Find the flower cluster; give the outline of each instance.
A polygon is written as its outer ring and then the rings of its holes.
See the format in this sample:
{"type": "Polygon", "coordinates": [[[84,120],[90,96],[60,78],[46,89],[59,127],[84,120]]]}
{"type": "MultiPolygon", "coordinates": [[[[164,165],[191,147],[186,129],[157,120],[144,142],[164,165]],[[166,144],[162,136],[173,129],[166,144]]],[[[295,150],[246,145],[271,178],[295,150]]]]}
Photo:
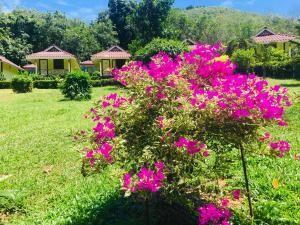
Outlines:
{"type": "Polygon", "coordinates": [[[229,202],[228,199],[222,199],[221,203],[221,207],[218,207],[216,206],[212,203],[210,203],[199,208],[198,207],[199,217],[199,225],[210,225],[208,224],[217,225],[229,225],[229,220],[233,215],[227,207],[229,202]]]}
{"type": "Polygon", "coordinates": [[[213,79],[211,88],[202,88],[204,87],[192,85],[191,88],[193,91],[193,96],[191,99],[191,104],[198,107],[200,109],[205,109],[209,106],[213,113],[219,115],[232,117],[238,120],[247,118],[252,120],[254,124],[264,120],[278,120],[281,127],[287,123],[283,121],[284,107],[289,106],[290,103],[286,94],[286,88],[280,89],[268,88],[268,82],[253,75],[232,75],[227,77],[213,79]]]}
{"type": "Polygon", "coordinates": [[[86,158],[89,159],[90,165],[93,166],[94,166],[97,156],[103,156],[106,161],[106,162],[111,163],[112,161],[112,156],[111,158],[110,153],[112,150],[112,145],[108,143],[103,143],[100,147],[95,150],[91,150],[86,153],[86,158]]]}
{"type": "Polygon", "coordinates": [[[115,138],[115,127],[114,123],[111,122],[111,118],[109,117],[105,117],[104,120],[104,122],[98,122],[96,126],[96,127],[93,128],[94,133],[96,136],[96,142],[98,143],[102,143],[107,139],[111,139],[115,138]]]}
{"type": "Polygon", "coordinates": [[[291,149],[291,148],[290,144],[286,141],[282,140],[277,141],[273,141],[272,142],[273,138],[270,134],[271,133],[265,133],[263,137],[260,138],[261,141],[268,143],[270,148],[272,149],[272,153],[277,155],[277,156],[281,158],[282,157],[286,155],[286,153],[290,151],[291,149]]]}
{"type": "Polygon", "coordinates": [[[153,170],[143,167],[139,173],[137,175],[137,182],[133,183],[132,181],[132,177],[130,173],[126,173],[123,178],[123,184],[122,188],[125,192],[126,191],[134,192],[138,190],[143,190],[151,192],[157,192],[160,188],[165,177],[163,170],[165,166],[163,162],[158,162],[160,163],[154,163],[155,167],[157,171],[155,173],[153,170]]]}
{"type": "Polygon", "coordinates": [[[202,153],[204,157],[205,157],[209,156],[209,152],[207,150],[207,145],[201,142],[193,140],[187,140],[186,138],[182,137],[175,143],[175,145],[176,147],[181,148],[183,147],[187,149],[187,153],[190,155],[193,155],[201,151],[205,151],[202,153]]]}
{"type": "Polygon", "coordinates": [[[125,103],[127,102],[127,99],[122,97],[118,97],[118,94],[116,93],[112,93],[114,94],[111,94],[105,97],[103,101],[102,102],[102,109],[106,109],[107,107],[111,106],[115,109],[117,109],[125,103]]]}
{"type": "Polygon", "coordinates": [[[283,157],[286,153],[290,151],[291,147],[289,143],[287,141],[281,140],[277,142],[270,142],[270,144],[269,144],[271,148],[275,153],[276,154],[280,157],[283,157]]]}
{"type": "MultiPolygon", "coordinates": [[[[104,159],[107,163],[111,163],[112,162],[112,158],[110,154],[113,148],[112,143],[111,145],[110,141],[115,138],[115,126],[110,117],[104,117],[103,121],[101,122],[98,120],[100,120],[99,116],[95,116],[93,121],[98,121],[96,126],[96,127],[93,128],[93,132],[95,136],[95,140],[98,146],[98,148],[94,150],[87,150],[86,154],[86,158],[89,160],[90,166],[94,166],[97,159],[104,159]]],[[[92,113],[96,114],[93,112],[98,110],[93,109],[92,113]]]]}

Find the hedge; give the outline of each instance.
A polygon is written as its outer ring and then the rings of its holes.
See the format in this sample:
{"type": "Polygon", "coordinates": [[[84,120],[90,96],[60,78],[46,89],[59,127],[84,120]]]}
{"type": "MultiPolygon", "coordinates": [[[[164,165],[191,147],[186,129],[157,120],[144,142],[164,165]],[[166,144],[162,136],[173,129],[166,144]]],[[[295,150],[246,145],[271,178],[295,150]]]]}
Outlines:
{"type": "MultiPolygon", "coordinates": [[[[55,80],[35,80],[34,83],[34,88],[43,89],[57,89],[59,86],[59,81],[55,80]]],[[[114,85],[121,86],[121,84],[113,79],[114,78],[105,78],[107,79],[96,80],[92,80],[91,83],[92,86],[95,87],[114,86],[114,85]]],[[[10,89],[11,87],[11,81],[0,81],[0,89],[10,89]]]]}
{"type": "Polygon", "coordinates": [[[91,83],[93,87],[99,87],[108,86],[117,85],[121,85],[120,83],[112,78],[108,78],[110,79],[93,80],[91,80],[91,83]]]}
{"type": "Polygon", "coordinates": [[[34,88],[43,89],[57,89],[59,85],[59,81],[57,80],[35,80],[34,83],[34,88]]]}
{"type": "Polygon", "coordinates": [[[11,87],[11,81],[0,81],[0,89],[10,89],[11,87]]]}

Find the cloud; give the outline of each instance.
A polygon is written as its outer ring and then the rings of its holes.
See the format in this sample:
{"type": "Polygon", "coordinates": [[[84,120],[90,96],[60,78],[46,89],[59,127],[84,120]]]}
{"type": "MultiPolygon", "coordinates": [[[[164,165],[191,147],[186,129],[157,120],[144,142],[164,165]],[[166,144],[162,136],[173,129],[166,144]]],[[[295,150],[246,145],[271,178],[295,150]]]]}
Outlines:
{"type": "Polygon", "coordinates": [[[42,2],[38,1],[40,2],[36,2],[36,4],[37,8],[49,11],[53,10],[52,9],[51,5],[45,4],[47,3],[42,2]]]}
{"type": "Polygon", "coordinates": [[[233,0],[227,0],[223,1],[220,5],[220,6],[225,7],[233,7],[234,5],[234,4],[233,0]]]}
{"type": "Polygon", "coordinates": [[[70,17],[75,18],[80,18],[86,21],[90,21],[96,18],[100,10],[99,8],[91,7],[78,7],[80,8],[73,9],[70,11],[65,13],[70,17]]]}
{"type": "Polygon", "coordinates": [[[255,0],[247,0],[246,3],[248,5],[252,5],[257,1],[255,0]]]}
{"type": "Polygon", "coordinates": [[[56,0],[56,2],[58,5],[65,6],[69,6],[71,5],[64,0],[56,0]]]}
{"type": "Polygon", "coordinates": [[[17,7],[21,5],[21,0],[0,0],[0,10],[4,12],[9,12],[16,8],[17,7]]]}

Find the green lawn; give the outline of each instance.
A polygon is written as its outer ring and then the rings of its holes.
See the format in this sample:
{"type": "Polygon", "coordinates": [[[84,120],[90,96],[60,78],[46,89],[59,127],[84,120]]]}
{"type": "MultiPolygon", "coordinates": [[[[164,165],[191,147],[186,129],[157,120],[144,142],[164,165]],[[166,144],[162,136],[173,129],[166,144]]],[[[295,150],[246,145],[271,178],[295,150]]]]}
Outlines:
{"type": "MultiPolygon", "coordinates": [[[[80,156],[72,139],[72,134],[77,130],[89,127],[90,121],[83,118],[83,114],[90,108],[93,100],[100,96],[118,90],[112,87],[94,89],[92,101],[64,101],[59,90],[36,90],[29,94],[15,94],[10,90],[0,90],[0,218],[0,223],[19,224],[104,224],[116,225],[132,224],[141,224],[130,213],[139,214],[138,208],[131,210],[129,214],[126,210],[119,210],[126,202],[119,201],[119,176],[112,179],[109,174],[115,170],[112,166],[101,174],[84,178],[80,173],[81,165],[80,156]]],[[[257,224],[300,224],[300,177],[299,170],[300,162],[290,157],[275,160],[262,157],[255,159],[249,158],[250,181],[254,199],[259,201],[255,205],[256,217],[266,223],[257,222],[257,224]],[[272,189],[272,179],[280,179],[280,185],[279,189],[272,189]]],[[[287,139],[293,145],[293,154],[300,151],[300,103],[296,102],[288,111],[286,120],[291,124],[288,128],[270,128],[269,130],[283,139],[287,139]]],[[[288,87],[297,95],[299,101],[300,91],[300,81],[270,80],[272,84],[278,83],[288,87]]],[[[240,187],[242,178],[241,167],[237,164],[236,169],[237,173],[235,181],[231,185],[240,187]]]]}
{"type": "MultiPolygon", "coordinates": [[[[0,196],[0,213],[4,206],[12,212],[9,217],[1,213],[2,222],[8,221],[13,224],[50,224],[79,223],[84,220],[84,215],[89,216],[88,212],[95,208],[95,205],[106,202],[118,189],[116,185],[118,179],[112,181],[106,172],[101,175],[85,178],[80,174],[81,163],[79,154],[74,147],[71,135],[77,130],[89,126],[89,120],[84,119],[83,115],[92,105],[92,101],[64,101],[59,90],[39,90],[35,89],[33,93],[25,94],[15,94],[10,90],[0,90],[0,180],[4,175],[10,176],[0,183],[0,195],[8,196],[9,201],[0,196]]],[[[113,86],[104,88],[94,89],[93,100],[100,96],[116,90],[113,86]]]]}

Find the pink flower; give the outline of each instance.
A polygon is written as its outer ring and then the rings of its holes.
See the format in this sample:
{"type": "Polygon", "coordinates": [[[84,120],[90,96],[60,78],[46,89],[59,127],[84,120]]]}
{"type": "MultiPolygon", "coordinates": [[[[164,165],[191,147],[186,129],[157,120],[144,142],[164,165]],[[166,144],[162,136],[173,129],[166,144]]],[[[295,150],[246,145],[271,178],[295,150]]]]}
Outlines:
{"type": "Polygon", "coordinates": [[[94,157],[94,152],[93,151],[89,151],[86,153],[86,157],[90,159],[94,157]]]}
{"type": "Polygon", "coordinates": [[[288,123],[284,121],[279,121],[278,124],[280,126],[288,126],[288,123]]]}
{"type": "Polygon", "coordinates": [[[260,140],[268,143],[269,142],[273,139],[271,135],[269,134],[271,133],[265,133],[263,137],[260,138],[260,140]]]}
{"type": "Polygon", "coordinates": [[[108,107],[109,106],[111,105],[107,102],[105,101],[103,101],[102,104],[102,108],[104,109],[108,107]]]}
{"type": "Polygon", "coordinates": [[[130,189],[131,182],[132,178],[130,174],[128,173],[126,173],[123,177],[123,182],[122,189],[125,191],[129,189],[130,189]]]}
{"type": "Polygon", "coordinates": [[[226,198],[222,198],[221,201],[221,205],[223,208],[227,208],[229,204],[229,200],[226,198]]]}
{"type": "Polygon", "coordinates": [[[241,191],[240,189],[237,189],[232,191],[232,195],[235,200],[239,200],[241,191]]]}
{"type": "Polygon", "coordinates": [[[271,142],[269,145],[272,150],[276,153],[277,153],[279,157],[283,157],[289,150],[290,152],[291,147],[289,143],[287,141],[281,140],[277,142],[271,142]]]}
{"type": "Polygon", "coordinates": [[[207,151],[203,152],[203,156],[206,157],[210,156],[209,155],[209,153],[210,152],[207,151]]]}
{"type": "MultiPolygon", "coordinates": [[[[203,206],[199,208],[198,207],[199,217],[199,225],[207,225],[211,224],[216,225],[223,224],[221,225],[228,224],[229,224],[229,219],[234,215],[225,207],[219,208],[214,205],[215,204],[210,203],[208,204],[203,206]]],[[[225,203],[227,204],[228,203],[224,201],[224,203],[225,203]]]]}
{"type": "Polygon", "coordinates": [[[112,157],[110,155],[111,150],[112,152],[113,147],[108,143],[104,143],[102,146],[95,150],[97,153],[101,153],[104,157],[107,162],[110,163],[112,162],[112,157]]]}
{"type": "Polygon", "coordinates": [[[162,116],[159,116],[158,119],[159,124],[160,128],[163,128],[164,126],[164,119],[166,119],[162,116]]]}
{"type": "Polygon", "coordinates": [[[145,90],[146,90],[147,95],[151,95],[152,93],[152,87],[151,86],[147,86],[145,90]]]}
{"type": "Polygon", "coordinates": [[[163,162],[154,163],[154,164],[158,172],[154,172],[153,170],[143,167],[139,173],[137,174],[138,176],[137,184],[134,186],[131,185],[132,181],[132,178],[130,174],[125,174],[123,178],[123,190],[126,190],[125,191],[130,189],[131,192],[134,192],[138,190],[142,191],[143,190],[152,192],[156,192],[161,188],[164,178],[165,180],[165,174],[164,176],[163,170],[165,166],[163,162]],[[128,187],[133,186],[130,188],[128,187]]]}
{"type": "MultiPolygon", "coordinates": [[[[187,153],[190,155],[193,155],[203,150],[205,150],[207,149],[207,145],[198,141],[192,140],[187,140],[186,138],[182,137],[180,137],[178,141],[175,144],[175,145],[177,148],[181,148],[183,147],[187,149],[187,153]]],[[[204,157],[207,157],[209,155],[208,151],[205,151],[203,154],[204,157]]]]}

